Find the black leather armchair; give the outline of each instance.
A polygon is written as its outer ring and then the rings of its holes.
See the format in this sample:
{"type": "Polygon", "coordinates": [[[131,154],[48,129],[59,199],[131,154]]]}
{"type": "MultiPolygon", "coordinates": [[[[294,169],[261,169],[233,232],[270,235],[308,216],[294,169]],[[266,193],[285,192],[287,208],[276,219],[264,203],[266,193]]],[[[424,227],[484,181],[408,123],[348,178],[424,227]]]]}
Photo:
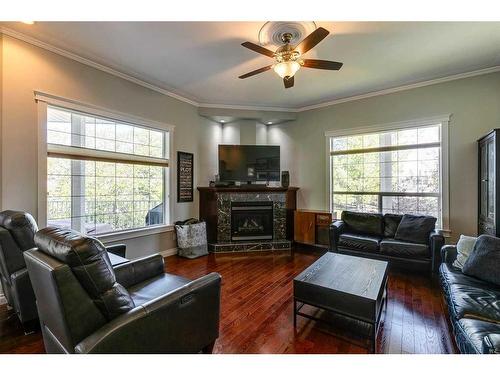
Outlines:
{"type": "Polygon", "coordinates": [[[46,228],[37,232],[34,239],[38,249],[31,249],[24,254],[37,299],[40,321],[45,346],[47,353],[193,353],[211,351],[219,332],[220,295],[221,277],[215,272],[193,281],[182,277],[164,273],[164,261],[160,254],[154,255],[112,267],[104,247],[97,239],[82,235],[75,231],[52,228],[46,228]]]}
{"type": "Polygon", "coordinates": [[[38,229],[35,221],[30,214],[22,212],[9,210],[0,212],[0,277],[2,288],[8,303],[15,311],[24,327],[26,332],[32,330],[31,322],[36,322],[37,317],[37,312],[34,294],[23,256],[24,251],[34,247],[34,235],[38,229]]]}

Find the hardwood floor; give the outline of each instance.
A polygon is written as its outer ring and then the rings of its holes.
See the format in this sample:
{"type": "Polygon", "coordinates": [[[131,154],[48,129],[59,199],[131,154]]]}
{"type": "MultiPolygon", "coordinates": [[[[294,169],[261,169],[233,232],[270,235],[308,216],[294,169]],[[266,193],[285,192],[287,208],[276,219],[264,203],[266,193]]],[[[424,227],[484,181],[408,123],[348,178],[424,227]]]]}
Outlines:
{"type": "MultiPolygon", "coordinates": [[[[352,333],[340,322],[333,326],[298,317],[297,330],[293,330],[292,279],[322,254],[305,249],[291,252],[231,254],[211,255],[193,260],[188,260],[175,256],[166,258],[166,271],[193,279],[213,271],[219,272],[222,276],[222,300],[220,334],[213,353],[367,353],[368,342],[352,333]]],[[[377,353],[454,353],[456,349],[450,335],[439,287],[436,280],[431,280],[428,274],[424,275],[412,274],[405,271],[391,270],[389,275],[387,308],[383,313],[377,346],[377,353]]],[[[44,353],[43,344],[40,332],[25,336],[17,319],[5,306],[0,306],[0,353],[44,353]]],[[[309,312],[323,313],[311,308],[309,312]]]]}

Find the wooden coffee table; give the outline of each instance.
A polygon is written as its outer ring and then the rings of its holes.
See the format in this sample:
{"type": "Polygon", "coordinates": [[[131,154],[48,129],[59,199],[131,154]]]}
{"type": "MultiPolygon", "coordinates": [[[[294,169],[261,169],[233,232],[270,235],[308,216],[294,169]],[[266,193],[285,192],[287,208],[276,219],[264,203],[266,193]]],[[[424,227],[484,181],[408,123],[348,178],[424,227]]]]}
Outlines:
{"type": "Polygon", "coordinates": [[[321,320],[313,316],[308,315],[300,311],[304,305],[309,305],[367,323],[371,326],[370,332],[371,348],[372,352],[376,353],[376,341],[382,308],[387,300],[386,295],[388,262],[328,252],[300,274],[294,280],[294,327],[296,327],[297,315],[316,320],[321,320]]]}

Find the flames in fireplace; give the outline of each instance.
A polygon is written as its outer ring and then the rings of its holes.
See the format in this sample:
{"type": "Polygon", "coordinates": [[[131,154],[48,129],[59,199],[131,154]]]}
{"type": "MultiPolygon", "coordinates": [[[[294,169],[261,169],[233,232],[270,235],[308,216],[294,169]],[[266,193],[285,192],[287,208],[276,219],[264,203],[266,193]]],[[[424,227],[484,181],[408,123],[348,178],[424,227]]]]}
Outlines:
{"type": "Polygon", "coordinates": [[[233,202],[231,206],[231,241],[257,240],[273,240],[273,209],[272,202],[265,202],[233,202]]]}
{"type": "Polygon", "coordinates": [[[259,232],[264,230],[264,226],[258,223],[256,219],[252,218],[248,218],[244,220],[243,224],[239,227],[239,231],[246,231],[259,232]]]}

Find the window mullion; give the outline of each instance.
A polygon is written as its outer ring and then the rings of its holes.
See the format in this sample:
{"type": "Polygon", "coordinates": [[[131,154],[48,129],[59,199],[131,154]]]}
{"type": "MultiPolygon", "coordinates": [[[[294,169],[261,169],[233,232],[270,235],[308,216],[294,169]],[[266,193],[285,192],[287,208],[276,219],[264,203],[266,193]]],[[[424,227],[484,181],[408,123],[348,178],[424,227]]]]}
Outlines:
{"type": "Polygon", "coordinates": [[[439,142],[430,142],[432,143],[417,144],[403,145],[385,146],[369,148],[352,149],[335,151],[330,151],[330,155],[341,155],[360,154],[380,152],[398,151],[405,150],[418,149],[427,148],[440,147],[441,143],[439,142]]]}

